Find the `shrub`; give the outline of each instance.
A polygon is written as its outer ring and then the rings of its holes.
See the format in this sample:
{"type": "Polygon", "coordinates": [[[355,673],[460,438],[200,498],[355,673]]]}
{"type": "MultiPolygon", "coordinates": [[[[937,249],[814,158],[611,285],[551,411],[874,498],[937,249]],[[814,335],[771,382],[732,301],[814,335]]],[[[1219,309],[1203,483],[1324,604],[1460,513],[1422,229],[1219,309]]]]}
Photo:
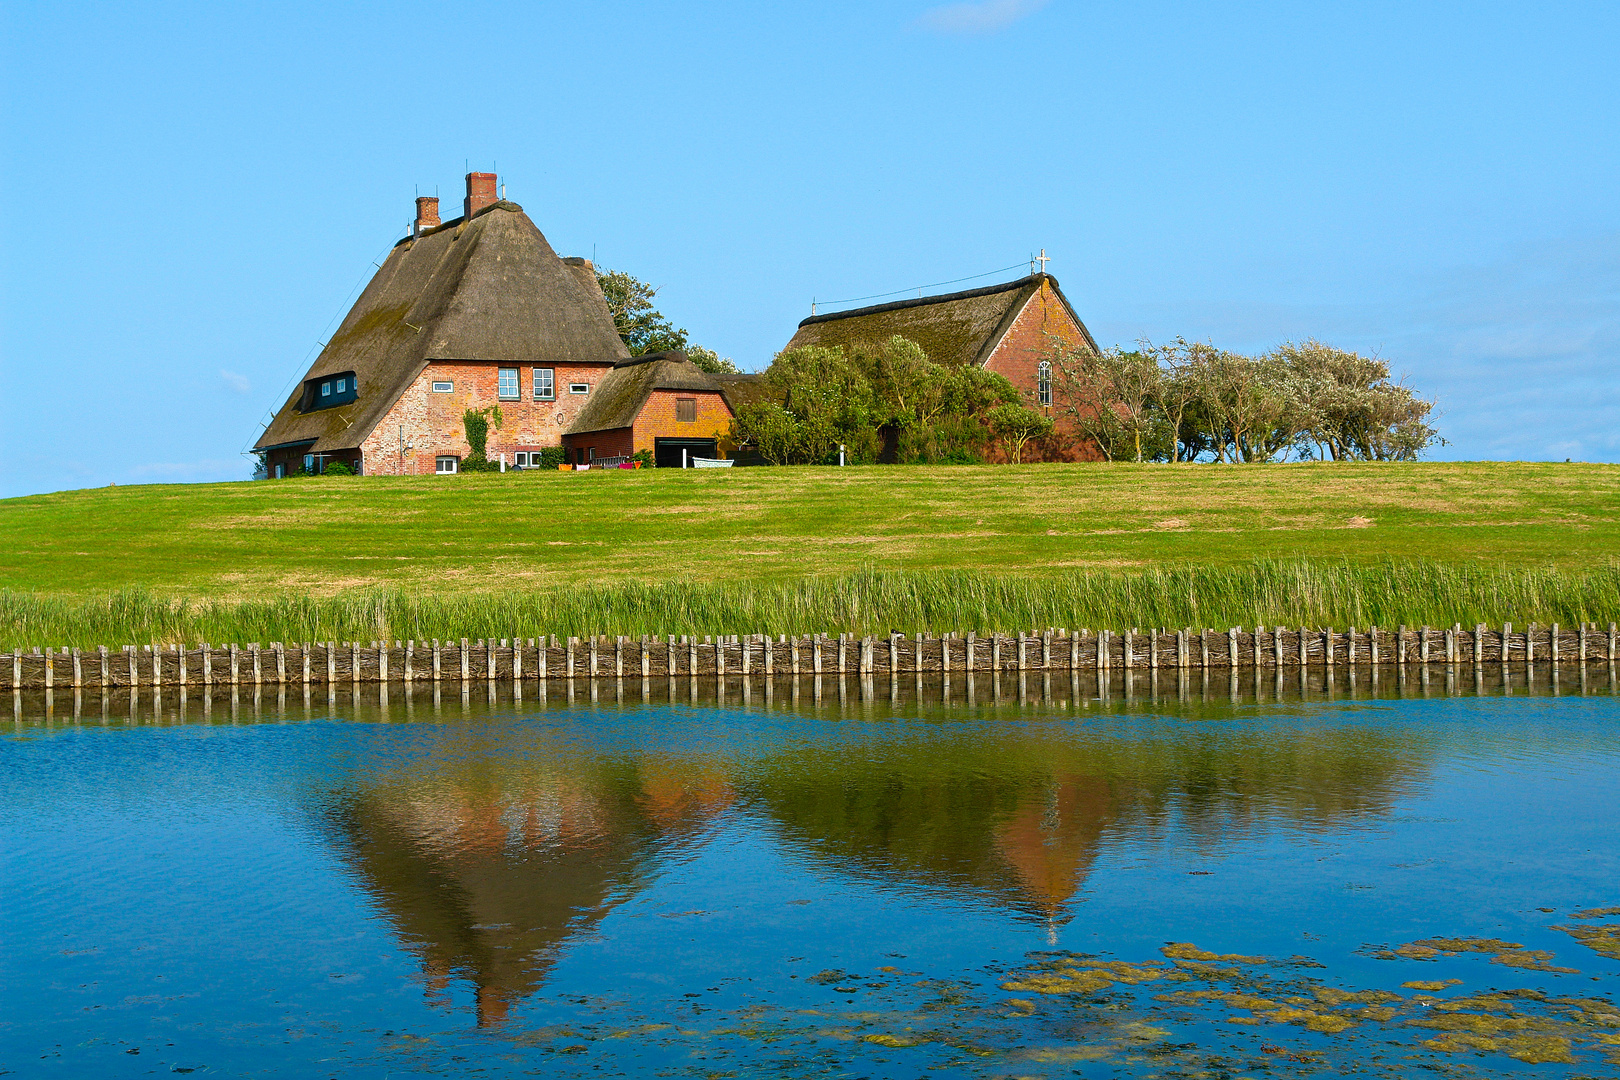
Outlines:
{"type": "Polygon", "coordinates": [[[568,452],[561,446],[544,448],[540,453],[540,468],[554,470],[566,461],[568,452]]]}
{"type": "Polygon", "coordinates": [[[641,464],[642,468],[650,468],[654,467],[654,456],[651,450],[643,449],[638,451],[632,456],[632,460],[641,464]]]}
{"type": "Polygon", "coordinates": [[[337,461],[327,463],[323,471],[323,475],[332,476],[351,476],[356,475],[350,466],[343,462],[337,461]]]}

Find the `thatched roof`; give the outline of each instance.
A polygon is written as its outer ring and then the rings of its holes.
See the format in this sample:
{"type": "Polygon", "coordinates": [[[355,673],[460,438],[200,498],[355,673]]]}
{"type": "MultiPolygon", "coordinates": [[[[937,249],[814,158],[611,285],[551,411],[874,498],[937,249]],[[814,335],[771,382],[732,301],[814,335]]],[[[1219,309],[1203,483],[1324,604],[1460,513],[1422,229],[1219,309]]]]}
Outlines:
{"type": "Polygon", "coordinates": [[[745,405],[776,400],[776,395],[760,373],[719,373],[712,376],[720,388],[733,412],[745,405]]]}
{"type": "Polygon", "coordinates": [[[580,434],[631,427],[644,404],[655,390],[668,390],[719,393],[722,389],[714,377],[693,365],[682,351],[670,351],[622,360],[597,384],[588,403],[565,434],[580,434]]]}
{"type": "Polygon", "coordinates": [[[587,262],[566,266],[518,204],[502,201],[397,244],[301,382],[256,443],[256,450],[314,439],[313,452],[357,448],[400,395],[433,359],[612,364],[629,357],[587,262]],[[360,396],[352,405],[300,413],[303,385],[309,378],[354,371],[360,396]]]}
{"type": "Polygon", "coordinates": [[[810,345],[847,347],[879,343],[899,334],[919,344],[934,363],[984,365],[1029,299],[1037,293],[1043,283],[1048,283],[1084,336],[1087,345],[1096,348],[1091,335],[1060,290],[1056,278],[1039,273],[1005,284],[935,296],[919,298],[810,317],[802,321],[788,348],[810,345]]]}

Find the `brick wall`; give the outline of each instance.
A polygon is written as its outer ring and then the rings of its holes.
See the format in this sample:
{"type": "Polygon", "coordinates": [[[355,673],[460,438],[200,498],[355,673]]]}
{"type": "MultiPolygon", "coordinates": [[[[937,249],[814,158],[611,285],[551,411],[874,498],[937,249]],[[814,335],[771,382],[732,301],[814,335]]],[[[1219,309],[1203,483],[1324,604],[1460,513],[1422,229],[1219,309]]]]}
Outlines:
{"type": "MultiPolygon", "coordinates": [[[[985,364],[987,370],[1003,375],[1023,394],[1026,404],[1052,417],[1057,424],[1056,436],[1038,447],[1032,446],[1025,449],[1023,460],[1074,461],[1101,460],[1102,456],[1093,445],[1076,442],[1072,422],[1064,417],[1060,409],[1040,406],[1038,394],[1039,362],[1052,350],[1054,338],[1070,347],[1084,345],[1085,337],[1049,284],[1043,281],[1040,289],[1030,297],[1009,330],[985,364]]],[[[1059,388],[1054,385],[1054,404],[1061,404],[1059,388]]]]}
{"type": "Polygon", "coordinates": [[[564,444],[569,450],[569,463],[580,463],[579,451],[584,450],[584,461],[589,462],[593,450],[596,457],[631,456],[634,452],[632,428],[623,428],[564,437],[564,444]]]}
{"type": "Polygon", "coordinates": [[[369,475],[432,474],[437,455],[469,456],[471,450],[466,441],[462,418],[466,409],[499,405],[503,416],[502,429],[490,431],[485,452],[491,461],[504,452],[510,465],[517,450],[562,445],[561,431],[576,418],[590,397],[569,393],[570,382],[587,382],[593,392],[610,367],[606,365],[554,364],[556,397],[551,401],[533,400],[533,364],[519,365],[519,400],[502,402],[498,397],[498,368],[506,365],[485,361],[433,361],[402,395],[363,443],[364,471],[369,475]],[[450,380],[455,389],[448,393],[432,391],[433,381],[450,380]],[[401,460],[399,444],[401,424],[411,447],[401,460]]]}
{"type": "Polygon", "coordinates": [[[635,449],[653,450],[657,438],[723,439],[730,427],[733,415],[720,393],[660,390],[653,392],[637,417],[634,429],[635,449]],[[682,398],[695,399],[695,421],[686,422],[677,420],[677,401],[682,398]]]}

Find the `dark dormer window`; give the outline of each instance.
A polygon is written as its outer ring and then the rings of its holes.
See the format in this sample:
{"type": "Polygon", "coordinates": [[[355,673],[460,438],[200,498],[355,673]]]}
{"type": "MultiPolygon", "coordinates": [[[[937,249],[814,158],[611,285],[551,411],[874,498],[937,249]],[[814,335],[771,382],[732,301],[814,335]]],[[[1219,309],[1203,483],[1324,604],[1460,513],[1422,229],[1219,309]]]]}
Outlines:
{"type": "Polygon", "coordinates": [[[357,399],[357,385],[353,371],[335,374],[321,376],[307,381],[305,387],[303,411],[307,412],[351,403],[357,399]]]}

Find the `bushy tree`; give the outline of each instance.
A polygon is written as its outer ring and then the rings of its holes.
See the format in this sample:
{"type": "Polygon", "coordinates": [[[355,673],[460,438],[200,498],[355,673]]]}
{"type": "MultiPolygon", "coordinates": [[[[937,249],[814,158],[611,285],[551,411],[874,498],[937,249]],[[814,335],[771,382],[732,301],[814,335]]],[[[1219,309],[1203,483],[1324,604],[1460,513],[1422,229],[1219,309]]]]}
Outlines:
{"type": "Polygon", "coordinates": [[[1017,391],[1005,378],[976,368],[935,365],[916,343],[898,335],[884,341],[845,347],[808,346],[782,351],[762,376],[769,392],[765,401],[740,407],[732,431],[737,444],[753,446],[768,460],[778,464],[823,462],[835,459],[839,445],[845,446],[854,461],[876,461],[888,445],[904,461],[981,460],[986,447],[997,438],[987,416],[998,405],[1020,400],[1017,391]]]}
{"type": "Polygon", "coordinates": [[[1401,382],[1392,381],[1387,363],[1310,340],[1300,345],[1289,342],[1268,353],[1252,357],[1179,338],[1164,346],[1141,341],[1135,350],[1109,349],[1097,354],[1053,339],[1046,358],[1053,364],[1055,404],[1079,436],[1094,445],[1108,459],[1192,461],[1207,453],[1218,462],[1267,462],[1294,455],[1337,460],[1410,460],[1442,439],[1429,421],[1435,407],[1401,382]]]}
{"type": "Polygon", "coordinates": [[[694,365],[710,373],[735,373],[738,369],[730,359],[720,357],[712,350],[689,343],[687,330],[677,327],[657,309],[653,302],[657,294],[657,289],[623,271],[607,271],[597,273],[597,279],[614,319],[616,329],[633,357],[666,351],[683,350],[694,365]]]}

